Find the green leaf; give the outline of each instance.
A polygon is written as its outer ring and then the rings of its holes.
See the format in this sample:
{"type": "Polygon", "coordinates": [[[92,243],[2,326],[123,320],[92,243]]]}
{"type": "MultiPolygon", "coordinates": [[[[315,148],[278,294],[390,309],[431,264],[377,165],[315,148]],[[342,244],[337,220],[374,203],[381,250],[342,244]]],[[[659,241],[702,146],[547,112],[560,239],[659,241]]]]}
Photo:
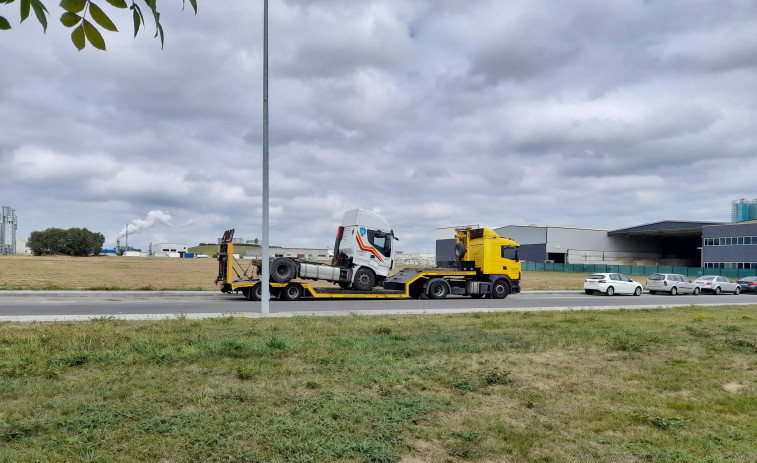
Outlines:
{"type": "Polygon", "coordinates": [[[135,3],[133,10],[134,33],[134,37],[136,37],[139,30],[140,24],[142,17],[142,16],[141,12],[139,8],[135,3]]]}
{"type": "Polygon", "coordinates": [[[117,8],[119,8],[123,9],[127,8],[127,4],[125,0],[107,0],[109,4],[117,8]]]}
{"type": "MultiPolygon", "coordinates": [[[[195,14],[197,14],[197,1],[195,0],[189,0],[191,5],[193,8],[195,14]]],[[[182,9],[183,9],[185,4],[185,0],[181,0],[183,1],[183,5],[182,9]]]]}
{"type": "Polygon", "coordinates": [[[86,20],[85,19],[83,23],[85,35],[90,44],[96,48],[102,50],[106,50],[105,42],[101,34],[93,24],[86,20]]]}
{"type": "Polygon", "coordinates": [[[47,24],[47,20],[46,15],[47,11],[45,5],[39,0],[29,0],[37,18],[40,23],[43,27],[43,31],[46,32],[47,24]]]}
{"type": "Polygon", "coordinates": [[[83,24],[78,27],[74,29],[71,35],[72,41],[78,50],[82,50],[85,46],[85,35],[83,27],[83,24]]]}
{"type": "Polygon", "coordinates": [[[165,47],[164,46],[164,34],[162,26],[159,24],[157,24],[156,29],[157,29],[156,34],[156,38],[158,35],[159,32],[161,43],[161,48],[165,47]]]}
{"type": "Polygon", "coordinates": [[[61,16],[60,20],[63,25],[67,27],[72,27],[80,23],[82,19],[80,16],[70,12],[66,12],[61,16]]]}
{"type": "Polygon", "coordinates": [[[7,19],[1,16],[0,17],[0,30],[6,30],[11,29],[11,26],[7,19]]]}
{"type": "Polygon", "coordinates": [[[67,11],[71,13],[79,13],[85,8],[87,1],[85,0],[62,0],[60,3],[60,7],[67,11]]]}
{"type": "Polygon", "coordinates": [[[116,32],[118,31],[115,25],[99,6],[93,3],[90,3],[89,8],[89,13],[93,20],[103,28],[110,31],[116,32]]]}
{"type": "Polygon", "coordinates": [[[29,0],[21,0],[20,10],[21,12],[21,22],[28,18],[30,11],[30,4],[29,0]]]}

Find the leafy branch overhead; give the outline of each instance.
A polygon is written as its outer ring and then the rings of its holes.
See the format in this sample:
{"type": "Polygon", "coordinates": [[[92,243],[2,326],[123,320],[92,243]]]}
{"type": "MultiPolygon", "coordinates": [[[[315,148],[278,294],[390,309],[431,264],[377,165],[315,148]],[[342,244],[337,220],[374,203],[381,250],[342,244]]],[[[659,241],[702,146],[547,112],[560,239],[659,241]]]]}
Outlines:
{"type": "MultiPolygon", "coordinates": [[[[87,42],[97,49],[106,50],[105,40],[98,28],[109,31],[118,32],[117,27],[103,9],[91,0],[61,0],[60,7],[65,11],[59,19],[65,27],[72,28],[71,40],[78,50],[85,48],[87,42]]],[[[33,9],[35,16],[46,32],[49,13],[42,0],[18,0],[20,5],[20,23],[28,18],[33,9]]],[[[111,7],[123,10],[130,9],[134,27],[135,38],[145,21],[142,10],[136,0],[132,0],[130,5],[124,0],[106,0],[111,7]]],[[[142,0],[154,19],[156,28],[155,37],[160,37],[162,47],[164,44],[164,34],[157,6],[157,0],[142,0]]],[[[0,30],[7,30],[11,28],[9,21],[4,17],[0,15],[0,30]]],[[[196,14],[197,12],[197,0],[188,0],[196,14]]],[[[0,0],[0,5],[13,3],[17,0],[0,0]]],[[[181,0],[185,6],[186,0],[181,0]]]]}

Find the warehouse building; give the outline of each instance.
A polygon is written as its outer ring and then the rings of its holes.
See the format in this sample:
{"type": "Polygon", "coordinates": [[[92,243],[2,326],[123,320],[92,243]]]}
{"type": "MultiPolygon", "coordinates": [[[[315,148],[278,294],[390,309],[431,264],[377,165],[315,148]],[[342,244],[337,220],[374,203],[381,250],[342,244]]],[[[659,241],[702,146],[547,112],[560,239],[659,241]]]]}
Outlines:
{"type": "MultiPolygon", "coordinates": [[[[704,249],[703,244],[704,229],[713,237],[757,236],[757,229],[747,228],[757,221],[739,224],[725,224],[717,222],[660,221],[616,230],[609,230],[539,225],[511,225],[494,229],[500,236],[511,238],[521,245],[520,256],[522,261],[542,263],[630,265],[657,265],[691,267],[704,267],[706,262],[716,263],[711,259],[718,255],[719,262],[730,265],[753,263],[744,257],[741,261],[723,259],[735,259],[735,255],[729,254],[724,249],[712,250],[704,249]],[[743,225],[740,229],[721,228],[743,225]]],[[[455,242],[455,227],[437,229],[437,263],[443,266],[454,260],[453,253],[455,242]]],[[[744,251],[744,244],[742,248],[732,252],[744,251]]],[[[757,242],[753,250],[757,252],[757,242]]]]}

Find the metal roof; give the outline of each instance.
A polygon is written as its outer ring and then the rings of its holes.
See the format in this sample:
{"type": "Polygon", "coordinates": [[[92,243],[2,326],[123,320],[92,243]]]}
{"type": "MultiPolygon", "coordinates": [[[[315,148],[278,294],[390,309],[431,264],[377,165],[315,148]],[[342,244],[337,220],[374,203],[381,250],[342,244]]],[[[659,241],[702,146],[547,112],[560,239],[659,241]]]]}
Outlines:
{"type": "Polygon", "coordinates": [[[609,231],[609,235],[659,236],[702,236],[702,227],[713,225],[721,225],[726,223],[718,222],[703,222],[685,221],[665,220],[626,228],[609,231]]]}

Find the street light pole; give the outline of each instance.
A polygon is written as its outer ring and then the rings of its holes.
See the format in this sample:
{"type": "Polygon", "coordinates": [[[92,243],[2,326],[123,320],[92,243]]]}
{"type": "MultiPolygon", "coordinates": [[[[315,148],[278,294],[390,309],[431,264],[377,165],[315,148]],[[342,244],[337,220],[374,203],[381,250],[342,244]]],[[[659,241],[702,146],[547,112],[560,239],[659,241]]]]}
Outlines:
{"type": "Polygon", "coordinates": [[[269,313],[269,304],[270,296],[269,283],[270,279],[269,266],[269,152],[269,146],[268,97],[268,0],[264,0],[264,54],[263,77],[263,178],[262,213],[262,224],[263,228],[262,233],[263,246],[262,265],[262,279],[260,284],[262,284],[261,313],[265,314],[269,313]]]}

